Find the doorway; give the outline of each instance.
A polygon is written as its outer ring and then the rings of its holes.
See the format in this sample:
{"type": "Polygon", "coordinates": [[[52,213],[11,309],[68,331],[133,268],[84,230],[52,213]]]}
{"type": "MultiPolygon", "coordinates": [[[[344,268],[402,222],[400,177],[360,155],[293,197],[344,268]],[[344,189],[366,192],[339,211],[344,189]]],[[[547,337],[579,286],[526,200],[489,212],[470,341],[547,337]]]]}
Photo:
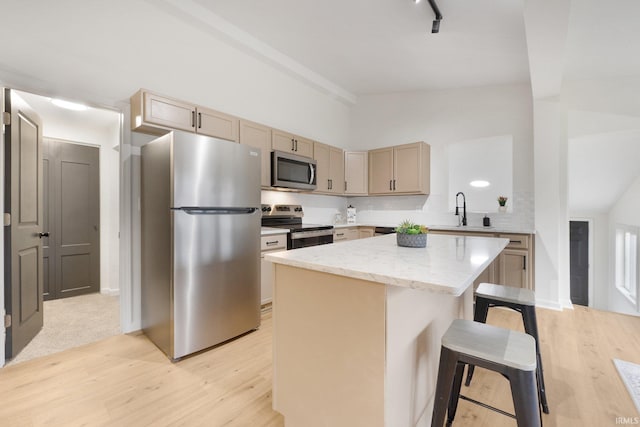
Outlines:
{"type": "Polygon", "coordinates": [[[44,200],[43,277],[43,297],[44,301],[98,292],[100,291],[100,196],[99,173],[99,148],[48,138],[43,138],[43,196],[44,200]]]}
{"type": "Polygon", "coordinates": [[[589,306],[589,225],[589,221],[582,221],[572,220],[570,223],[570,294],[571,302],[578,305],[589,306]]]}
{"type": "MultiPolygon", "coordinates": [[[[20,354],[0,353],[0,365],[11,356],[13,363],[52,353],[111,336],[120,332],[119,275],[119,183],[120,170],[119,151],[122,117],[120,112],[102,108],[86,107],[80,111],[63,110],[54,104],[51,98],[16,90],[12,90],[38,113],[41,119],[43,140],[57,145],[47,151],[47,162],[41,162],[43,169],[49,167],[50,185],[58,185],[64,180],[69,191],[55,190],[65,200],[43,204],[42,213],[47,215],[48,225],[43,223],[40,231],[43,235],[42,258],[48,271],[40,276],[49,283],[40,285],[41,305],[44,314],[44,325],[34,340],[30,342],[20,354]],[[62,349],[60,336],[70,339],[62,349]],[[80,219],[82,211],[91,213],[84,220],[80,219]],[[76,316],[71,321],[66,317],[72,310],[76,316]],[[53,297],[63,297],[52,301],[43,301],[53,297]],[[60,334],[54,328],[64,328],[60,334]],[[30,352],[33,356],[25,359],[30,352]]],[[[45,182],[44,171],[40,174],[45,182]]]]}

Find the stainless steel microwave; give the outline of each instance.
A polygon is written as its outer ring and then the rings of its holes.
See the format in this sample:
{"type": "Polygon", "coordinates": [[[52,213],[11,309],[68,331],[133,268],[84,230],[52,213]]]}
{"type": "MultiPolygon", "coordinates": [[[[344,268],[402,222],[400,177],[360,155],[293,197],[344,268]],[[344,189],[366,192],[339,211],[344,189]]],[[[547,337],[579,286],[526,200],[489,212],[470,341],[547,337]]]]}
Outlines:
{"type": "Polygon", "coordinates": [[[310,158],[279,151],[271,151],[271,172],[272,174],[271,183],[273,187],[290,188],[295,189],[312,190],[316,190],[316,161],[310,158]]]}

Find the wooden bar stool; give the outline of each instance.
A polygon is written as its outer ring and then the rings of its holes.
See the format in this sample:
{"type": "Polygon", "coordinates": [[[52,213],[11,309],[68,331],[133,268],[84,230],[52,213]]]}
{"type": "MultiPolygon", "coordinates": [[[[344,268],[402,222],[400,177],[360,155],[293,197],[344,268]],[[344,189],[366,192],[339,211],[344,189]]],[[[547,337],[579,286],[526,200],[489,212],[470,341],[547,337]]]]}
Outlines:
{"type": "MultiPolygon", "coordinates": [[[[539,399],[544,413],[549,413],[543,374],[543,370],[541,357],[535,308],[535,294],[532,290],[507,286],[488,283],[481,283],[478,287],[475,292],[476,297],[474,315],[474,321],[484,323],[486,322],[489,307],[507,307],[512,309],[521,313],[523,320],[525,332],[530,335],[535,339],[536,347],[537,369],[537,378],[538,390],[540,395],[539,399]]],[[[473,375],[474,369],[474,365],[469,365],[465,385],[469,386],[473,375]]]]}
{"type": "Polygon", "coordinates": [[[432,417],[431,427],[441,427],[447,414],[447,427],[453,423],[459,398],[463,399],[516,419],[518,427],[541,427],[541,420],[536,381],[536,361],[535,340],[530,335],[468,320],[456,319],[451,325],[442,338],[440,361],[432,417]],[[476,401],[460,394],[465,364],[473,364],[500,373],[509,380],[515,411],[515,416],[481,402],[476,401]]]}

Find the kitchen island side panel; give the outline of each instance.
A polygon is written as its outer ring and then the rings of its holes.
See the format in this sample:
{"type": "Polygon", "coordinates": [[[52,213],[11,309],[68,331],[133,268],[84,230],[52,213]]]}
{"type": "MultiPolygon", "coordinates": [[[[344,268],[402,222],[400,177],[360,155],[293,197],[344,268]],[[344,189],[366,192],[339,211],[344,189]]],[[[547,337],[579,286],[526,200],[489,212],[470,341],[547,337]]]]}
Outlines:
{"type": "Polygon", "coordinates": [[[473,287],[469,287],[462,295],[457,296],[395,286],[386,286],[386,338],[385,427],[430,427],[440,355],[441,339],[453,320],[460,318],[473,319],[473,287]]]}
{"type": "Polygon", "coordinates": [[[384,423],[385,307],[385,285],[326,273],[274,264],[274,376],[273,399],[274,409],[283,414],[286,426],[382,427],[384,423]]]}

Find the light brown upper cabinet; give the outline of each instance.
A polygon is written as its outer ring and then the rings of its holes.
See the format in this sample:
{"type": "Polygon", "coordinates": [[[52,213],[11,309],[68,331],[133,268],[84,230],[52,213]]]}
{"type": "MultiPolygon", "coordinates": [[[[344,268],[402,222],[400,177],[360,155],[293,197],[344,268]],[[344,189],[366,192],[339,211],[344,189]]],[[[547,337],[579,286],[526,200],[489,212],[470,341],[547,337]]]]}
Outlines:
{"type": "Polygon", "coordinates": [[[241,144],[245,144],[257,148],[261,149],[261,187],[271,187],[271,142],[272,138],[271,133],[272,132],[271,128],[256,123],[241,119],[240,122],[240,128],[239,139],[241,144]]]}
{"type": "Polygon", "coordinates": [[[314,142],[314,158],[317,162],[316,175],[317,188],[315,192],[320,192],[332,194],[343,194],[344,186],[344,165],[343,150],[338,148],[316,142],[314,142]]]}
{"type": "Polygon", "coordinates": [[[273,129],[272,132],[272,149],[285,152],[290,152],[298,155],[313,158],[313,141],[308,139],[279,130],[273,129]]]}
{"type": "Polygon", "coordinates": [[[213,110],[160,95],[141,89],[130,98],[131,108],[131,130],[156,135],[161,135],[175,129],[183,130],[232,141],[238,142],[238,134],[239,122],[238,118],[213,110]]]}
{"type": "Polygon", "coordinates": [[[423,142],[402,145],[369,151],[369,194],[429,194],[430,188],[430,146],[423,142]]]}
{"type": "Polygon", "coordinates": [[[350,195],[368,195],[368,152],[344,152],[345,188],[345,194],[350,195]]]}

